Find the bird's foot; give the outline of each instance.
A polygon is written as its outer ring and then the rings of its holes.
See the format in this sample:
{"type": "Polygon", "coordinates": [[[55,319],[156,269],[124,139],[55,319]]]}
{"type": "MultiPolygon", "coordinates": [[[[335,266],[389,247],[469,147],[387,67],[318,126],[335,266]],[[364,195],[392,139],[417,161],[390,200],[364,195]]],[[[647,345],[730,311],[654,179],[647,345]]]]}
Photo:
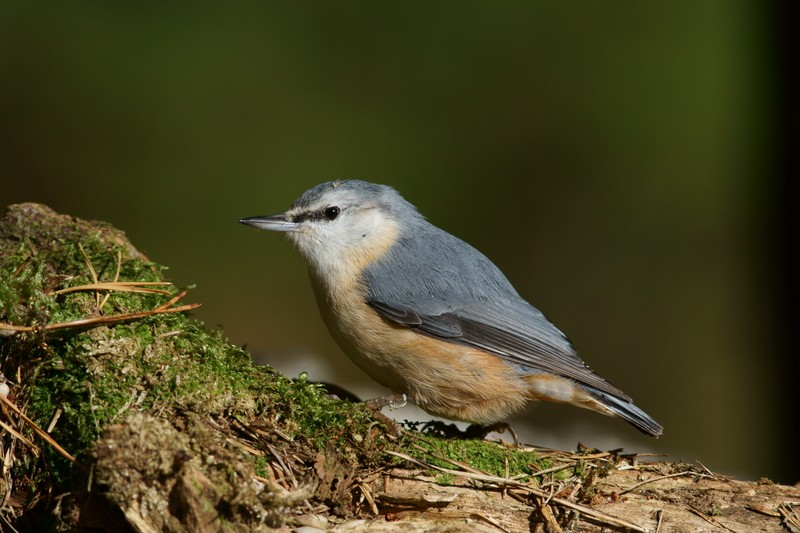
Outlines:
{"type": "Polygon", "coordinates": [[[387,406],[391,409],[396,409],[405,406],[408,397],[404,394],[395,394],[387,396],[370,399],[363,402],[364,404],[372,413],[373,418],[385,426],[388,432],[396,437],[402,435],[402,429],[399,424],[381,412],[382,408],[387,406]]]}
{"type": "Polygon", "coordinates": [[[408,398],[406,394],[395,394],[386,396],[374,398],[366,401],[364,403],[367,408],[378,411],[387,406],[392,410],[404,407],[407,403],[408,398]]]}

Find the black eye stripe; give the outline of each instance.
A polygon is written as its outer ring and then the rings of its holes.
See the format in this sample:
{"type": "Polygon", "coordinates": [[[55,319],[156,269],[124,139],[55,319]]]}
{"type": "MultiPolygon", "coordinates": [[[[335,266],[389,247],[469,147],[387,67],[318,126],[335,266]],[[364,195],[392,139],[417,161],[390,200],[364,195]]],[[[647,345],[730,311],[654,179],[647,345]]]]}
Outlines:
{"type": "Polygon", "coordinates": [[[302,212],[297,214],[292,217],[292,222],[298,223],[306,221],[325,220],[331,221],[336,219],[341,212],[341,208],[337,206],[327,206],[327,207],[314,211],[302,212]]]}

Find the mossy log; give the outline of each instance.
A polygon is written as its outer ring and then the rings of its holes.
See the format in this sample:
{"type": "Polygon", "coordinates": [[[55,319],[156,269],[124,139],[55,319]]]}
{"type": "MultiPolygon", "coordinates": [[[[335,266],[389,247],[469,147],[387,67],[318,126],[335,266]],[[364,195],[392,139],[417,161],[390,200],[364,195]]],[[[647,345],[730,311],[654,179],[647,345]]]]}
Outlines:
{"type": "Polygon", "coordinates": [[[81,221],[36,204],[9,205],[0,224],[0,448],[4,462],[0,485],[0,530],[203,531],[303,530],[372,531],[800,531],[797,509],[800,488],[762,482],[742,482],[716,475],[701,466],[650,460],[636,455],[585,449],[563,452],[444,436],[435,431],[389,428],[359,404],[341,401],[316,384],[286,378],[267,367],[254,365],[248,353],[226,341],[221,331],[209,331],[189,313],[198,304],[185,304],[186,293],[165,282],[162,268],[137,251],[120,231],[104,223],[81,221]]]}

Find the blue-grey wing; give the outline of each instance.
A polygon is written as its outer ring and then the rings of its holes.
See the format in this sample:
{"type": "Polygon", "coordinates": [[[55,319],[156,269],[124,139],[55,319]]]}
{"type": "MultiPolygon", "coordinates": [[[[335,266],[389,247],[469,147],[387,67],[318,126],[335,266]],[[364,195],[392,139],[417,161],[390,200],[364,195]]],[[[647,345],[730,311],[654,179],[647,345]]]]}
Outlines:
{"type": "Polygon", "coordinates": [[[486,350],[499,356],[509,362],[531,370],[549,372],[598,389],[621,399],[630,400],[627,395],[592,372],[579,357],[567,337],[539,311],[520,297],[495,265],[471,246],[432,226],[427,226],[424,239],[400,239],[386,257],[366,269],[364,277],[369,305],[391,322],[412,328],[428,335],[486,350]]]}
{"type": "Polygon", "coordinates": [[[417,330],[425,334],[479,348],[498,355],[509,362],[534,371],[543,371],[572,379],[579,383],[591,386],[621,399],[630,400],[627,395],[595,374],[578,356],[568,339],[537,310],[525,302],[481,302],[456,308],[437,314],[423,314],[385,302],[372,300],[368,303],[388,320],[417,330]]]}

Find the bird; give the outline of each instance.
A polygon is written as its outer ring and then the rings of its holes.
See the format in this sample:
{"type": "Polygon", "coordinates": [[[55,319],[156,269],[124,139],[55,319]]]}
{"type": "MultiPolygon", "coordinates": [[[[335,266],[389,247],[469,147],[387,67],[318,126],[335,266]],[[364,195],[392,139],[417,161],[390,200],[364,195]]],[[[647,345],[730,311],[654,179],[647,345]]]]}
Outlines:
{"type": "Polygon", "coordinates": [[[593,372],[579,356],[567,336],[521,296],[495,264],[471,245],[431,223],[393,187],[359,180],[333,180],[308,189],[282,214],[242,218],[238,222],[255,228],[285,233],[304,259],[320,313],[333,338],[349,358],[371,378],[432,415],[479,425],[497,424],[530,403],[537,400],[569,404],[620,418],[648,436],[659,437],[664,428],[635,404],[627,394],[593,372]]]}

